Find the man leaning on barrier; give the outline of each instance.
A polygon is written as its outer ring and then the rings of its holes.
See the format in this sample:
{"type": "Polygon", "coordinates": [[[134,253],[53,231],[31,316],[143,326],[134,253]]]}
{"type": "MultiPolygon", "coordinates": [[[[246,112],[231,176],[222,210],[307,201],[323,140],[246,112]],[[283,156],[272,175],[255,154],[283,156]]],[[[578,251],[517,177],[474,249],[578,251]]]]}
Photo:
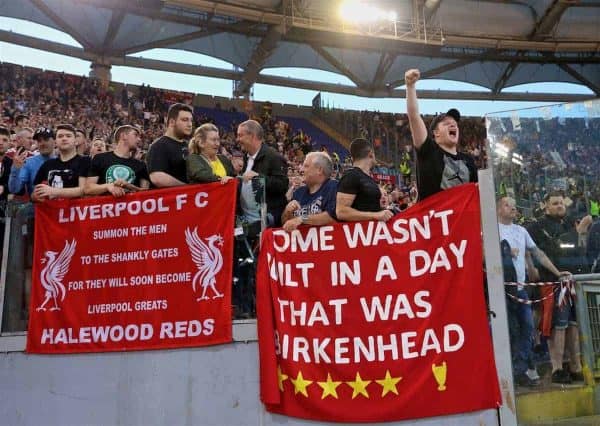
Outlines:
{"type": "MultiPolygon", "coordinates": [[[[548,338],[549,351],[552,364],[552,383],[569,383],[583,380],[580,356],[579,333],[577,322],[574,298],[571,297],[571,287],[562,287],[555,292],[554,298],[550,297],[542,303],[542,316],[541,327],[542,335],[548,338]],[[569,354],[568,370],[563,367],[565,348],[569,354]]],[[[529,233],[539,246],[559,269],[574,271],[584,271],[586,262],[582,256],[581,260],[574,249],[578,249],[576,244],[567,243],[565,239],[571,239],[585,229],[581,226],[576,226],[574,221],[566,215],[563,192],[555,191],[544,196],[544,207],[545,215],[532,224],[528,229],[529,233]]],[[[556,276],[543,265],[539,268],[540,280],[549,282],[555,281],[556,276]]],[[[542,295],[547,296],[553,291],[552,287],[542,287],[542,295]]]]}
{"type": "Polygon", "coordinates": [[[311,152],[306,155],[303,166],[305,184],[294,191],[292,199],[287,205],[282,216],[283,228],[289,232],[303,224],[310,225],[323,225],[335,222],[337,182],[331,178],[333,171],[333,165],[330,156],[323,152],[311,152]]]}
{"type": "Polygon", "coordinates": [[[123,125],[116,129],[114,136],[117,145],[114,151],[96,154],[92,159],[85,186],[85,195],[100,195],[109,193],[115,197],[120,197],[128,193],[148,189],[150,184],[148,174],[145,163],[132,157],[141,143],[140,129],[130,125],[123,125]]]}
{"type": "Polygon", "coordinates": [[[59,154],[58,158],[50,159],[41,166],[34,180],[35,187],[33,193],[32,200],[38,202],[48,199],[61,198],[75,198],[83,196],[83,191],[90,164],[90,157],[84,157],[77,154],[75,142],[75,135],[76,131],[74,127],[68,124],[63,124],[56,127],[56,144],[59,154]]]}
{"type": "Polygon", "coordinates": [[[528,292],[522,284],[526,281],[526,275],[531,279],[538,279],[538,272],[525,253],[530,252],[536,259],[541,264],[557,278],[570,275],[570,272],[560,272],[540,248],[539,249],[525,228],[513,223],[517,213],[514,199],[507,197],[501,197],[497,203],[497,210],[500,240],[506,241],[509,245],[511,250],[510,254],[515,273],[515,278],[518,284],[513,295],[520,300],[516,300],[512,298],[507,298],[507,309],[509,317],[509,329],[511,340],[511,349],[515,381],[518,385],[532,387],[539,386],[539,377],[533,363],[533,354],[534,332],[532,308],[530,304],[526,303],[529,299],[528,292]]]}
{"type": "Polygon", "coordinates": [[[373,220],[386,221],[393,217],[393,212],[381,207],[381,191],[379,186],[370,174],[371,170],[376,164],[375,154],[371,143],[363,138],[357,138],[350,144],[350,152],[354,166],[347,170],[339,181],[336,199],[336,215],[339,220],[348,221],[358,221],[373,220]]]}

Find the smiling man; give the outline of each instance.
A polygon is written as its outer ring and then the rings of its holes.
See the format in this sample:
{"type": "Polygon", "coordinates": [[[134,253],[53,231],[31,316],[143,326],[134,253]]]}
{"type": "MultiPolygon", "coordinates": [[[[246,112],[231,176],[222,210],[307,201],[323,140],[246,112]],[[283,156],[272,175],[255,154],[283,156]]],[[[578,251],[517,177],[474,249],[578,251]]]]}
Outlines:
{"type": "Polygon", "coordinates": [[[416,90],[416,83],[420,77],[420,72],[416,69],[412,69],[405,72],[407,110],[412,138],[417,154],[417,184],[420,200],[443,190],[468,182],[477,182],[477,170],[473,159],[468,155],[458,151],[460,112],[455,109],[451,109],[447,112],[434,117],[430,127],[431,136],[429,136],[424,122],[419,112],[416,90]]]}

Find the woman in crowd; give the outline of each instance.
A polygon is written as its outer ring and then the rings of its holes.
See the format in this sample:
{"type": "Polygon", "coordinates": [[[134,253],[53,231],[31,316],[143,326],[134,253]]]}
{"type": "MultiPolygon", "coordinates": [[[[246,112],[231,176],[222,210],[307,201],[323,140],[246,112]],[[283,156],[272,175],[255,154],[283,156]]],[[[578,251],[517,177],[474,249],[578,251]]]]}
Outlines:
{"type": "Polygon", "coordinates": [[[216,126],[210,123],[205,123],[196,129],[194,135],[189,144],[189,153],[186,164],[188,179],[189,183],[206,183],[219,181],[225,183],[234,177],[233,165],[227,157],[218,153],[220,145],[220,139],[218,129],[216,126]]]}

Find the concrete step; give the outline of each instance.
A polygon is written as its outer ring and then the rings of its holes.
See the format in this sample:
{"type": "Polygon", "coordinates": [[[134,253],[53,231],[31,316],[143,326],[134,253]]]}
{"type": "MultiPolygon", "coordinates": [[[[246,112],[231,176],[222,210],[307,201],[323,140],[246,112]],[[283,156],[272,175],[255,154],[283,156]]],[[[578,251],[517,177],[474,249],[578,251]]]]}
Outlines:
{"type": "Polygon", "coordinates": [[[600,422],[594,411],[594,387],[582,385],[554,385],[524,393],[518,392],[516,396],[516,403],[518,421],[520,425],[552,425],[556,424],[567,425],[589,425],[600,426],[600,422]],[[575,423],[581,419],[591,419],[592,423],[575,423]]]}
{"type": "Polygon", "coordinates": [[[539,422],[541,423],[530,423],[527,425],[534,426],[556,426],[560,425],[567,426],[600,426],[600,415],[594,415],[592,416],[588,416],[572,418],[558,420],[539,422]]]}

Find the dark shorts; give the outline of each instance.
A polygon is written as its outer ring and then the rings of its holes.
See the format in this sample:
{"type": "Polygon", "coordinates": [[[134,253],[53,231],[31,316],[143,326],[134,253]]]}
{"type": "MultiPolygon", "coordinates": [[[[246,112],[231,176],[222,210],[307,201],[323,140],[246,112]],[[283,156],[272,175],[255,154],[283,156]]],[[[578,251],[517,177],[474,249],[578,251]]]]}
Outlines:
{"type": "Polygon", "coordinates": [[[556,291],[554,299],[554,306],[552,322],[552,327],[559,329],[565,329],[571,325],[577,325],[576,310],[575,303],[571,303],[567,301],[563,306],[559,306],[559,299],[560,291],[556,291]]]}

